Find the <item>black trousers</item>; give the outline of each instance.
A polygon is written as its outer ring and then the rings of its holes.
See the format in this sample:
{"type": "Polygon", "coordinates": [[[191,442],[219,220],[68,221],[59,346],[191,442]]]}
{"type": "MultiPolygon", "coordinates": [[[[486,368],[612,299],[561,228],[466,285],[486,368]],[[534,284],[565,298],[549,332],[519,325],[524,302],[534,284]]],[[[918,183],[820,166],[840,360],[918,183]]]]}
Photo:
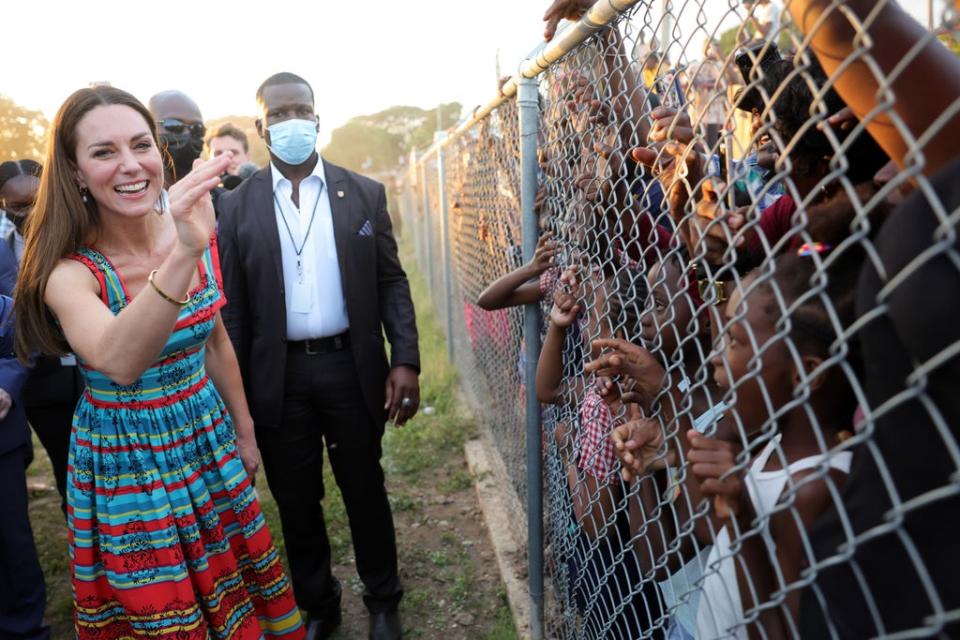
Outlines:
{"type": "Polygon", "coordinates": [[[315,617],[328,615],[339,608],[341,588],[331,569],[331,554],[322,507],[324,492],[322,469],[324,442],[336,482],[341,491],[349,520],[358,574],[365,586],[364,602],[370,612],[395,611],[403,594],[398,575],[395,533],[380,462],[383,425],[374,423],[365,405],[350,348],[314,356],[292,348],[288,351],[283,410],[280,429],[258,429],[257,438],[269,485],[278,505],[295,597],[299,606],[315,617]]]}
{"type": "Polygon", "coordinates": [[[32,446],[28,443],[20,447],[0,455],[0,639],[17,639],[45,640],[50,638],[50,629],[42,624],[45,605],[45,584],[32,534],[28,513],[28,502],[25,471],[32,458],[32,446]]]}
{"type": "Polygon", "coordinates": [[[66,482],[72,421],[78,402],[84,390],[84,382],[77,366],[63,366],[57,357],[44,356],[39,358],[23,390],[22,401],[29,422],[47,453],[52,464],[57,489],[61,497],[61,509],[66,516],[66,482]]]}
{"type": "Polygon", "coordinates": [[[25,406],[28,421],[40,440],[50,459],[52,465],[57,490],[61,497],[61,509],[66,516],[66,483],[72,419],[76,408],[76,402],[37,406],[25,406]]]}

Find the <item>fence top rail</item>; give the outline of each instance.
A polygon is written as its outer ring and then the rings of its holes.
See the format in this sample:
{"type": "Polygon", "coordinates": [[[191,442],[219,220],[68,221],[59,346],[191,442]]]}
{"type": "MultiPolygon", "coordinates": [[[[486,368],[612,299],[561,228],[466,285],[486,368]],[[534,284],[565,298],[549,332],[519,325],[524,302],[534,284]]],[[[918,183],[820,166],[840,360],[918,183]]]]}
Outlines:
{"type": "Polygon", "coordinates": [[[610,24],[620,15],[635,5],[650,0],[599,0],[577,21],[563,31],[555,38],[534,48],[520,64],[517,73],[510,77],[501,88],[497,96],[484,105],[474,110],[472,117],[462,123],[446,137],[434,143],[417,157],[417,161],[423,160],[440,149],[487,117],[502,104],[516,95],[520,80],[525,78],[532,79],[544,72],[554,63],[587,40],[591,36],[610,24]]]}

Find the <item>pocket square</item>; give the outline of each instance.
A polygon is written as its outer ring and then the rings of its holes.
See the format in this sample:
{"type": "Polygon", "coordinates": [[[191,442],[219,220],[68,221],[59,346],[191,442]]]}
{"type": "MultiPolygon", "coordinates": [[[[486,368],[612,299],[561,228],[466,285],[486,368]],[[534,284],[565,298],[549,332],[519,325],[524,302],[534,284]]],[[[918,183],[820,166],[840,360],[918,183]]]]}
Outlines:
{"type": "Polygon", "coordinates": [[[361,228],[357,231],[357,235],[362,237],[369,236],[373,236],[373,227],[370,221],[366,220],[361,228]]]}

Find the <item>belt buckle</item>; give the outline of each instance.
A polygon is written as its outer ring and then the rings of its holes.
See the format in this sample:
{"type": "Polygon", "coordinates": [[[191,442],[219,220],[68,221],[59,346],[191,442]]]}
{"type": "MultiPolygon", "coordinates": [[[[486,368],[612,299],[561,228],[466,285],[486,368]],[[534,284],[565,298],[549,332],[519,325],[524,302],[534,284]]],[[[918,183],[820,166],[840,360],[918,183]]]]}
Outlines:
{"type": "Polygon", "coordinates": [[[311,343],[315,341],[307,338],[304,342],[304,349],[306,355],[316,355],[322,352],[316,351],[311,348],[311,343]]]}

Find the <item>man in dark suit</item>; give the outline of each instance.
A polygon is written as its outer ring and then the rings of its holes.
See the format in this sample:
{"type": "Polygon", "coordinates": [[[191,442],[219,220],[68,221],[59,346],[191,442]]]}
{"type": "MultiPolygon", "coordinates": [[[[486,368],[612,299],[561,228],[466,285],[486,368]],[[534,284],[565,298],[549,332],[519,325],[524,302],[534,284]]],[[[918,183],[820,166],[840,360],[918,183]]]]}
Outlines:
{"type": "Polygon", "coordinates": [[[260,114],[256,128],[271,150],[271,163],[220,200],[219,236],[227,304],[222,316],[234,343],[254,420],[268,482],[278,504],[296,600],[309,615],[308,638],[326,638],[340,622],[340,585],[331,572],[330,549],[320,504],[324,494],[321,469],[324,442],[349,517],[358,573],[366,588],[364,600],[371,617],[370,638],[400,638],[400,624],[397,609],[402,592],[398,576],[395,535],[380,462],[382,433],[389,418],[401,425],[416,413],[419,402],[419,356],[414,312],[406,276],[399,261],[382,185],[320,159],[315,149],[318,126],[312,87],[298,76],[284,72],[267,79],[256,93],[260,114]],[[392,349],[389,364],[384,349],[384,331],[392,349]]]}
{"type": "MultiPolygon", "coordinates": [[[[13,351],[13,301],[5,295],[0,295],[0,638],[21,638],[33,640],[49,640],[51,630],[43,624],[45,604],[45,584],[33,538],[28,512],[28,497],[25,472],[33,457],[30,431],[19,394],[28,375],[28,369],[18,362],[13,351]]],[[[4,244],[0,249],[0,265],[16,264],[13,254],[4,244]]]]}

